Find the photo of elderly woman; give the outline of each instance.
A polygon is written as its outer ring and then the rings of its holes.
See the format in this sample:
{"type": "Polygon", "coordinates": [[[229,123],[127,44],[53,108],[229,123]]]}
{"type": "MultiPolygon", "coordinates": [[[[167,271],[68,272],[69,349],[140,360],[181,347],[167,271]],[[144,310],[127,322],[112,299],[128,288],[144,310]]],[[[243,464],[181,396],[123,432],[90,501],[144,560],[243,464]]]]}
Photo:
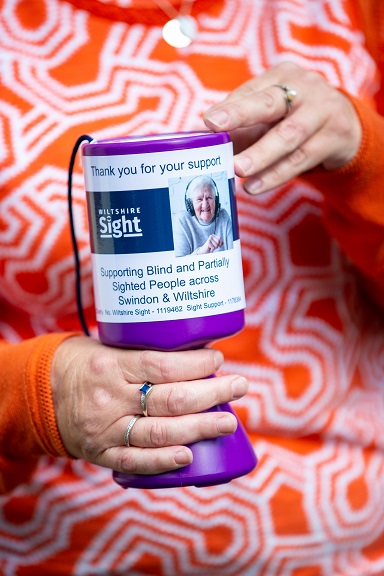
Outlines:
{"type": "MultiPolygon", "coordinates": [[[[173,214],[173,229],[175,250],[176,256],[183,256],[191,254],[199,255],[233,249],[233,233],[229,202],[228,181],[225,172],[215,175],[215,179],[207,175],[194,177],[190,180],[180,180],[173,190],[173,205],[176,198],[180,198],[181,192],[183,196],[183,208],[173,214]],[[219,184],[221,189],[219,194],[219,184]]],[[[172,191],[172,185],[169,190],[172,191]]]]}

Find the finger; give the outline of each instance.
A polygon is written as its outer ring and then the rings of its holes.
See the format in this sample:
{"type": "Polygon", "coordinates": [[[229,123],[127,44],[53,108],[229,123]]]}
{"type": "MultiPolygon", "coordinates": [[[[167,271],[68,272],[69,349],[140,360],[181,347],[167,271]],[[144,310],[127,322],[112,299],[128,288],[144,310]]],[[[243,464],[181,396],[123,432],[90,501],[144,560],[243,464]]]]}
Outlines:
{"type": "Polygon", "coordinates": [[[216,249],[223,245],[223,241],[222,241],[221,237],[217,236],[214,236],[215,249],[216,249]]]}
{"type": "Polygon", "coordinates": [[[206,348],[192,351],[170,352],[148,351],[113,350],[118,354],[120,369],[125,379],[132,383],[142,383],[148,381],[155,383],[178,381],[192,380],[209,376],[216,372],[223,362],[223,356],[220,351],[206,348]]]}
{"type": "MultiPolygon", "coordinates": [[[[283,62],[270,68],[261,74],[248,80],[230,92],[223,101],[213,105],[210,109],[211,110],[218,108],[223,104],[229,103],[243,98],[252,97],[255,93],[275,84],[283,84],[296,85],[296,79],[308,73],[307,71],[296,64],[292,62],[283,62]]],[[[320,78],[320,75],[312,72],[309,73],[312,74],[320,78]]]]}
{"type": "Polygon", "coordinates": [[[222,243],[222,240],[220,236],[216,235],[212,235],[212,237],[218,246],[219,245],[222,243]]]}
{"type": "MultiPolygon", "coordinates": [[[[244,377],[224,376],[190,383],[163,384],[154,386],[151,393],[147,398],[147,409],[149,416],[155,417],[176,416],[199,413],[214,406],[234,400],[244,395],[248,388],[248,384],[244,377]]],[[[76,428],[75,434],[70,427],[69,440],[66,445],[72,455],[96,463],[101,454],[112,446],[121,444],[124,433],[122,427],[126,429],[132,417],[126,416],[130,414],[142,415],[141,396],[139,386],[127,385],[129,392],[127,401],[122,397],[118,403],[110,402],[96,413],[95,408],[89,409],[76,428]],[[117,425],[121,432],[116,436],[114,432],[117,425]]],[[[136,429],[142,420],[150,420],[150,418],[140,418],[134,425],[130,433],[130,439],[134,434],[136,429]]],[[[194,432],[198,438],[200,434],[198,430],[194,432]]],[[[180,443],[180,438],[175,438],[175,442],[180,443]]],[[[215,432],[210,429],[207,433],[211,434],[215,432]]],[[[173,417],[166,420],[172,421],[173,417]]]]}
{"type": "MultiPolygon", "coordinates": [[[[274,164],[302,147],[306,141],[310,138],[320,129],[325,121],[322,115],[315,118],[315,115],[299,111],[293,115],[288,117],[277,124],[255,143],[250,146],[247,150],[235,157],[235,170],[237,175],[244,178],[267,169],[274,164]]],[[[320,163],[324,157],[324,152],[320,147],[316,154],[317,159],[316,164],[320,163]]]]}
{"type": "MultiPolygon", "coordinates": [[[[224,436],[234,433],[238,425],[236,417],[230,412],[208,412],[169,418],[160,417],[138,418],[129,432],[129,447],[156,448],[178,445],[184,445],[206,439],[224,436]]],[[[106,446],[113,447],[126,444],[127,428],[131,426],[132,417],[130,416],[122,419],[111,428],[106,436],[106,446]]]]}
{"type": "Polygon", "coordinates": [[[210,243],[210,250],[213,251],[218,247],[218,243],[216,239],[211,238],[210,243]]]}
{"type": "Polygon", "coordinates": [[[270,85],[261,90],[255,90],[251,91],[244,96],[238,97],[221,104],[220,106],[207,112],[204,118],[206,125],[212,130],[233,130],[239,127],[250,127],[258,123],[266,123],[273,124],[285,116],[287,112],[287,103],[286,98],[280,87],[276,85],[270,85]]]}
{"type": "Polygon", "coordinates": [[[311,140],[282,158],[272,166],[256,175],[245,180],[243,184],[246,191],[251,194],[258,194],[274,188],[283,184],[318,165],[318,158],[319,150],[325,150],[329,144],[329,138],[318,133],[316,140],[311,140]]]}
{"type": "MultiPolygon", "coordinates": [[[[194,381],[193,383],[183,382],[154,385],[151,392],[146,398],[146,402],[147,412],[149,416],[176,416],[201,412],[217,405],[236,400],[244,396],[248,390],[248,382],[244,377],[235,375],[226,375],[224,376],[194,381]]],[[[129,412],[133,412],[142,415],[141,394],[138,387],[134,394],[133,399],[130,385],[130,392],[129,412]]]]}
{"type": "Polygon", "coordinates": [[[295,100],[296,108],[300,103],[300,94],[304,92],[302,86],[311,85],[326,85],[324,79],[320,74],[305,70],[292,62],[284,62],[268,70],[259,76],[251,79],[231,92],[223,101],[212,106],[204,116],[204,121],[211,130],[231,130],[245,126],[249,127],[256,122],[265,122],[269,117],[269,122],[273,122],[285,115],[287,111],[287,99],[281,87],[288,84],[297,91],[298,96],[295,100]],[[261,106],[255,108],[256,103],[261,106]],[[257,111],[257,116],[252,112],[257,111]]]}
{"type": "Polygon", "coordinates": [[[266,132],[270,129],[271,125],[266,123],[259,123],[253,126],[245,128],[239,128],[230,131],[231,141],[232,139],[234,150],[234,154],[238,154],[245,150],[260,139],[266,132]]]}
{"type": "Polygon", "coordinates": [[[252,98],[258,93],[270,86],[277,84],[282,80],[279,79],[285,77],[283,71],[280,75],[277,67],[269,69],[260,75],[252,78],[231,91],[224,99],[214,104],[207,110],[206,115],[209,115],[210,113],[219,109],[225,109],[227,105],[244,100],[245,99],[252,98]]]}
{"type": "Polygon", "coordinates": [[[150,475],[162,473],[183,467],[191,463],[193,459],[193,455],[191,450],[184,446],[176,446],[160,448],[153,448],[121,447],[119,446],[108,450],[101,456],[96,464],[112,469],[116,471],[131,474],[143,474],[150,475]]]}

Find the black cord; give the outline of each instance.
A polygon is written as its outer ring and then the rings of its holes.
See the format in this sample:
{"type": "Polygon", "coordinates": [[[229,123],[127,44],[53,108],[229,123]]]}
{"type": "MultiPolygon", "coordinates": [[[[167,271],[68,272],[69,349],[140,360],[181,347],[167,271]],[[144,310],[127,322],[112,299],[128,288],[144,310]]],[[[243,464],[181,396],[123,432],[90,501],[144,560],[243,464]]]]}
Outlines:
{"type": "Polygon", "coordinates": [[[81,276],[79,252],[78,247],[75,230],[73,210],[72,199],[72,188],[73,170],[77,152],[81,144],[85,141],[91,142],[93,138],[87,135],[82,135],[77,140],[72,151],[68,171],[68,206],[71,236],[75,262],[76,301],[79,319],[83,330],[86,335],[90,337],[90,332],[85,320],[82,302],[81,289],[81,276]]]}

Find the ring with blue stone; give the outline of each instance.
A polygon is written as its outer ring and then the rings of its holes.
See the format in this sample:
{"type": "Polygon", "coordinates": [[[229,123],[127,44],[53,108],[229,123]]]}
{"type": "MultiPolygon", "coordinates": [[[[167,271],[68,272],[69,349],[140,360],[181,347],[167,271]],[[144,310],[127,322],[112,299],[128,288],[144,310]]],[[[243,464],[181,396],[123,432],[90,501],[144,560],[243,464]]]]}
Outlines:
{"type": "Polygon", "coordinates": [[[153,386],[150,382],[146,382],[140,387],[141,397],[141,405],[143,413],[143,414],[146,418],[148,416],[147,405],[147,399],[149,395],[152,391],[153,390],[153,386]]]}

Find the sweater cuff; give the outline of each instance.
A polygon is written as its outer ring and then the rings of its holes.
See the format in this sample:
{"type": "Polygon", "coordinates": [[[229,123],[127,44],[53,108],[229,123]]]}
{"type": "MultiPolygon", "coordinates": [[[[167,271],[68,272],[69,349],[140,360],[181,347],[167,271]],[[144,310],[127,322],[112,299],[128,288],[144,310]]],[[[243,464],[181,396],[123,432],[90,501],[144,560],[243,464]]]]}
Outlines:
{"type": "Polygon", "coordinates": [[[384,148],[384,118],[361,100],[346,94],[353,104],[358,115],[362,126],[362,141],[357,155],[346,165],[336,170],[328,171],[320,167],[302,175],[302,179],[310,183],[323,193],[326,201],[335,210],[349,219],[357,221],[365,220],[382,226],[384,218],[384,194],[378,194],[384,171],[384,156],[382,152],[384,148]]]}
{"type": "Polygon", "coordinates": [[[22,482],[26,482],[32,474],[39,457],[45,454],[70,457],[62,442],[56,422],[51,387],[51,367],[54,353],[59,345],[66,339],[79,334],[70,332],[39,336],[14,344],[0,340],[0,364],[2,368],[2,375],[0,382],[0,493],[7,492],[22,482]]]}
{"type": "Polygon", "coordinates": [[[27,366],[26,381],[31,417],[31,421],[35,429],[35,433],[39,440],[44,452],[56,456],[72,457],[63,445],[56,421],[51,386],[51,369],[53,357],[56,350],[61,343],[68,338],[79,335],[78,333],[60,333],[41,336],[35,339],[35,345],[31,353],[27,366]]]}

